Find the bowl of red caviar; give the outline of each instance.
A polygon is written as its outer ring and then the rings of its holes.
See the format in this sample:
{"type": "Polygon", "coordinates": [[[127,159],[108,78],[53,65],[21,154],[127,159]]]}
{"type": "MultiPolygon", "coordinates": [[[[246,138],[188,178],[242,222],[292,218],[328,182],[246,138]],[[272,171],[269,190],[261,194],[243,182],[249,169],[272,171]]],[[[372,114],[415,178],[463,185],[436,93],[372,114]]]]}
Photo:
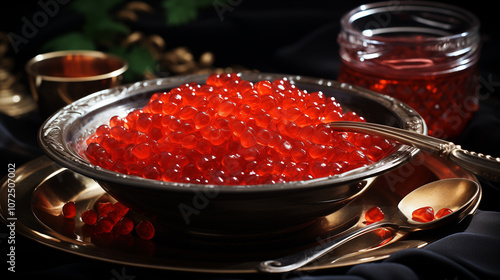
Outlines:
{"type": "Polygon", "coordinates": [[[241,73],[179,76],[142,81],[97,92],[69,104],[47,119],[40,129],[38,139],[41,147],[50,158],[62,166],[96,180],[106,191],[120,202],[172,230],[219,235],[246,235],[288,231],[301,228],[342,208],[365,191],[378,176],[407,163],[419,153],[418,149],[375,136],[349,132],[339,132],[329,129],[328,123],[336,121],[367,121],[389,125],[425,134],[427,129],[422,117],[407,105],[393,98],[337,81],[302,76],[251,72],[241,73]]]}

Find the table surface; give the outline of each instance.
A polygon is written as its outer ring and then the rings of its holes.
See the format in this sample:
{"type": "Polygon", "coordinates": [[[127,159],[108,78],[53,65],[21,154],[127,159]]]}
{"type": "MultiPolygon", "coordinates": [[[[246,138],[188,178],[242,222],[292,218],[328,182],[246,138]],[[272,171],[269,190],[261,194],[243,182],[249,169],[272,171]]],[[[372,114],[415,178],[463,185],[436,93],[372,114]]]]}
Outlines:
{"type": "MultiPolygon", "coordinates": [[[[63,252],[37,243],[18,235],[15,239],[16,274],[7,271],[8,265],[5,261],[10,248],[8,242],[9,229],[3,224],[0,228],[0,255],[3,263],[0,267],[2,275],[26,277],[49,277],[53,279],[167,279],[178,278],[213,279],[366,279],[500,279],[500,203],[500,184],[480,179],[483,190],[483,197],[477,213],[463,232],[455,233],[421,249],[404,250],[383,261],[335,269],[279,275],[209,275],[147,269],[92,260],[63,252]]],[[[338,48],[335,37],[339,29],[338,22],[341,15],[362,2],[358,1],[340,4],[329,1],[275,1],[271,4],[263,1],[229,1],[235,7],[226,11],[222,20],[214,10],[201,13],[198,19],[184,26],[168,27],[158,20],[158,14],[144,17],[134,24],[134,28],[152,31],[164,37],[170,46],[186,46],[196,55],[208,50],[214,53],[217,65],[224,66],[240,65],[248,69],[270,72],[305,75],[331,79],[336,79],[339,65],[338,48]]],[[[479,15],[482,22],[483,46],[479,63],[481,87],[480,108],[456,143],[467,149],[500,157],[500,73],[499,62],[500,38],[490,4],[475,1],[463,7],[479,15]]],[[[8,164],[19,166],[41,155],[36,140],[36,133],[43,120],[36,112],[18,119],[0,113],[0,159],[3,167],[0,171],[2,177],[7,174],[8,164]]],[[[40,52],[40,43],[61,31],[77,27],[79,19],[63,4],[60,11],[48,20],[28,42],[21,44],[18,52],[13,54],[15,64],[14,71],[22,72],[24,63],[31,57],[40,52]]],[[[2,18],[2,26],[6,32],[22,33],[23,18],[30,19],[42,8],[33,2],[32,6],[16,5],[9,16],[2,18]]],[[[21,82],[27,87],[26,79],[21,78],[21,82]]]]}

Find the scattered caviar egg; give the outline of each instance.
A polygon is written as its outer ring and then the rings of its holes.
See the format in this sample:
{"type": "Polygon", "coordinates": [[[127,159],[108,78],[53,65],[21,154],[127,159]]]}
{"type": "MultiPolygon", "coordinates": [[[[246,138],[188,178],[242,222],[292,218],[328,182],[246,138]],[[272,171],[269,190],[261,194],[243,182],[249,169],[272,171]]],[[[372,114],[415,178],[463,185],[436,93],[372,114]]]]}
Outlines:
{"type": "Polygon", "coordinates": [[[412,212],[412,220],[419,222],[424,222],[422,223],[433,221],[434,219],[434,211],[432,207],[426,206],[427,207],[422,207],[417,209],[412,212]]]}
{"type": "Polygon", "coordinates": [[[116,172],[157,180],[202,184],[233,185],[263,184],[273,182],[287,182],[335,175],[356,168],[368,165],[385,157],[394,149],[394,143],[385,139],[352,132],[338,132],[328,128],[327,123],[341,120],[366,121],[354,111],[344,113],[341,106],[334,97],[327,97],[321,92],[309,92],[300,89],[287,79],[253,82],[243,80],[238,74],[211,74],[204,84],[188,83],[164,92],[154,93],[145,107],[135,109],[123,115],[111,117],[108,123],[100,124],[94,133],[86,139],[87,148],[85,152],[91,163],[116,172]],[[238,160],[224,160],[225,155],[231,155],[238,160]]]}
{"type": "Polygon", "coordinates": [[[107,217],[102,217],[97,221],[96,225],[97,229],[101,232],[107,233],[111,232],[114,226],[114,222],[111,218],[107,217]]]}
{"type": "Polygon", "coordinates": [[[71,218],[75,217],[76,213],[76,206],[75,202],[71,201],[68,202],[64,204],[62,209],[62,213],[65,218],[71,218]]]}
{"type": "Polygon", "coordinates": [[[366,211],[365,214],[365,220],[368,224],[376,222],[381,221],[385,218],[385,215],[381,209],[380,207],[374,206],[366,211]]]}
{"type": "Polygon", "coordinates": [[[133,230],[134,226],[134,225],[133,221],[130,218],[126,217],[122,217],[116,224],[115,227],[117,232],[122,235],[125,235],[129,233],[133,230]]]}
{"type": "Polygon", "coordinates": [[[438,219],[450,214],[454,211],[448,208],[443,208],[439,210],[435,215],[435,219],[438,219]]]}
{"type": "Polygon", "coordinates": [[[387,228],[379,228],[374,231],[381,239],[381,242],[377,245],[380,246],[384,245],[391,241],[394,237],[394,232],[391,230],[387,228]]]}
{"type": "Polygon", "coordinates": [[[108,213],[114,210],[114,206],[113,203],[109,202],[100,202],[97,204],[98,212],[100,217],[105,217],[109,214],[108,213]]]}
{"type": "Polygon", "coordinates": [[[84,223],[88,225],[93,225],[97,223],[98,217],[95,211],[91,209],[88,209],[81,214],[81,219],[84,223]]]}
{"type": "MultiPolygon", "coordinates": [[[[120,244],[124,240],[132,242],[148,241],[155,236],[155,228],[149,220],[140,219],[136,212],[129,217],[128,214],[130,209],[120,202],[102,201],[97,201],[93,207],[82,212],[79,218],[83,221],[82,232],[83,236],[87,237],[91,237],[93,242],[99,246],[107,246],[112,243],[120,244]],[[135,229],[137,236],[129,235],[135,229]],[[131,217],[138,220],[137,225],[131,217]]],[[[66,215],[68,209],[72,212],[71,208],[75,207],[74,213],[66,218],[75,218],[76,212],[75,202],[71,201],[63,205],[63,215],[66,215]]],[[[62,226],[71,225],[71,232],[75,231],[75,219],[65,219],[62,226]]]]}
{"type": "Polygon", "coordinates": [[[142,220],[137,224],[135,230],[137,231],[136,232],[141,239],[148,240],[154,237],[155,233],[155,229],[152,223],[146,220],[142,220]]]}
{"type": "Polygon", "coordinates": [[[109,212],[107,217],[108,217],[113,221],[113,225],[114,223],[116,226],[116,224],[122,217],[119,212],[115,211],[111,211],[109,212]]]}
{"type": "Polygon", "coordinates": [[[118,212],[121,216],[125,216],[128,213],[129,209],[129,208],[124,205],[123,204],[119,202],[115,202],[113,205],[114,209],[114,211],[118,212]]]}

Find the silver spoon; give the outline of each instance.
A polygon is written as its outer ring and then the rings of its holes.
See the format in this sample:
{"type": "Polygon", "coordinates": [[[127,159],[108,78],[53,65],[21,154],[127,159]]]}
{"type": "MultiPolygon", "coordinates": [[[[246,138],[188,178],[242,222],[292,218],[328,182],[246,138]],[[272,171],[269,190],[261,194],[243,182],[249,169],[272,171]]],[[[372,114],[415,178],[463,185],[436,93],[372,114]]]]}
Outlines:
{"type": "Polygon", "coordinates": [[[378,135],[390,139],[397,141],[404,144],[410,145],[433,154],[449,159],[457,165],[478,175],[492,181],[500,181],[500,158],[469,151],[462,149],[459,145],[437,138],[398,128],[372,123],[358,122],[341,121],[329,123],[329,127],[335,130],[365,133],[378,135]]]}
{"type": "MultiPolygon", "coordinates": [[[[408,232],[430,229],[444,225],[453,221],[459,221],[471,212],[468,206],[481,194],[479,183],[466,179],[452,178],[454,179],[444,179],[429,183],[416,189],[405,196],[398,204],[398,214],[394,215],[383,221],[371,224],[357,230],[345,236],[329,241],[327,241],[315,247],[291,255],[276,259],[265,261],[260,263],[258,268],[260,271],[272,273],[279,273],[292,271],[306,265],[323,256],[342,245],[369,232],[379,228],[391,228],[408,232]],[[441,218],[425,223],[414,221],[412,218],[412,212],[416,209],[428,206],[433,207],[437,211],[442,208],[450,208],[453,212],[441,218]]],[[[367,244],[367,248],[373,245],[374,244],[367,244]]]]}

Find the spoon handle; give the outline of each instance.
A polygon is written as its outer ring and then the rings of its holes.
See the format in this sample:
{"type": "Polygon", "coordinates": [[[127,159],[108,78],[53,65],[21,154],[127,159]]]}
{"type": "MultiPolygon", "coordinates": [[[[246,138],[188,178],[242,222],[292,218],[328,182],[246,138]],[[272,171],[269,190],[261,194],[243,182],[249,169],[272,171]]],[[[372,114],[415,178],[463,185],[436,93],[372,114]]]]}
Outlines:
{"type": "Polygon", "coordinates": [[[389,139],[395,140],[404,144],[413,146],[430,153],[444,157],[450,160],[459,166],[487,179],[494,181],[500,181],[500,158],[490,156],[464,150],[458,145],[441,139],[402,129],[379,124],[360,122],[339,121],[329,123],[329,127],[336,130],[374,134],[389,139]]]}
{"type": "Polygon", "coordinates": [[[302,267],[325,255],[333,250],[350,241],[376,229],[387,227],[396,229],[400,227],[394,223],[384,222],[377,222],[361,228],[345,236],[334,239],[321,244],[306,250],[287,256],[272,260],[263,261],[259,264],[258,269],[263,272],[274,273],[280,273],[292,271],[302,267]]]}
{"type": "Polygon", "coordinates": [[[456,148],[449,153],[449,159],[459,166],[487,179],[493,181],[500,182],[500,158],[469,151],[461,149],[460,146],[456,146],[456,148]]]}

